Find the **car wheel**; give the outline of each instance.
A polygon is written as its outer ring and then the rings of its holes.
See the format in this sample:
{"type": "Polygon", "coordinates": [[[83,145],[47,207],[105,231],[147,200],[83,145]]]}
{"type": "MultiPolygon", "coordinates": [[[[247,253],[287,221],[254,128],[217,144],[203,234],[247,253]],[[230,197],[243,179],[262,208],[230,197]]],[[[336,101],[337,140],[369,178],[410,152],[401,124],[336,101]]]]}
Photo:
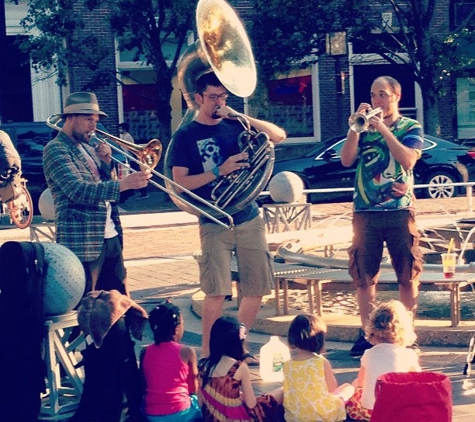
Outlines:
{"type": "Polygon", "coordinates": [[[458,195],[458,187],[454,186],[442,186],[443,184],[452,183],[458,183],[452,175],[443,171],[431,173],[426,179],[424,184],[432,185],[424,189],[424,197],[429,198],[450,198],[454,197],[458,195]]]}

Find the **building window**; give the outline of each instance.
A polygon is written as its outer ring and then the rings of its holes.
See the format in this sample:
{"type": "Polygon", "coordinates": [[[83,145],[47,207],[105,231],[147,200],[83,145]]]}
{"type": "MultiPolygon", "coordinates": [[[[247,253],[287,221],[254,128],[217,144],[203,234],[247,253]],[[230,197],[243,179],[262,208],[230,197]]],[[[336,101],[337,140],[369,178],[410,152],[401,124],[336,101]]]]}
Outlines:
{"type": "Polygon", "coordinates": [[[457,109],[458,131],[458,137],[460,140],[475,139],[475,78],[457,78],[457,109]]]}
{"type": "Polygon", "coordinates": [[[451,6],[451,14],[450,18],[451,28],[454,29],[460,26],[465,23],[467,17],[471,17],[466,24],[466,27],[470,29],[475,29],[475,0],[453,0],[451,6]]]}
{"type": "Polygon", "coordinates": [[[261,108],[255,111],[258,117],[265,119],[285,128],[289,138],[301,138],[314,137],[313,105],[312,86],[312,75],[299,76],[280,79],[270,81],[267,85],[268,89],[268,106],[265,111],[261,108]]]}

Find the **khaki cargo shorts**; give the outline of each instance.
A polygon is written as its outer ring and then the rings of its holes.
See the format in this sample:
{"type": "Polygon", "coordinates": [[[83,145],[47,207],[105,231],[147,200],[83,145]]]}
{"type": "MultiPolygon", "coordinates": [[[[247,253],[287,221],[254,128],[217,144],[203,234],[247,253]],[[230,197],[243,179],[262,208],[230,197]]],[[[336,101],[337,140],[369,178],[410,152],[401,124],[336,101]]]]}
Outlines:
{"type": "Polygon", "coordinates": [[[217,224],[207,223],[200,225],[200,234],[202,253],[198,260],[200,272],[201,289],[207,296],[217,296],[228,295],[232,294],[231,275],[231,258],[233,251],[236,255],[239,272],[239,278],[240,286],[243,296],[262,296],[270,294],[274,285],[273,260],[269,252],[265,236],[265,224],[262,218],[258,216],[250,221],[240,224],[229,230],[217,224]]]}

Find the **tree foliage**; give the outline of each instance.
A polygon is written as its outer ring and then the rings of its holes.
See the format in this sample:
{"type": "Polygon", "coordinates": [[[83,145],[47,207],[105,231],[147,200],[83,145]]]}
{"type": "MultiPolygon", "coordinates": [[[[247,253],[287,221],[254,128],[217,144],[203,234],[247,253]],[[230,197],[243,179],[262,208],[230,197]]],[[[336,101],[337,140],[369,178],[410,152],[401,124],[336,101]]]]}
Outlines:
{"type": "Polygon", "coordinates": [[[331,0],[296,1],[282,0],[253,0],[256,14],[253,20],[251,35],[255,49],[255,55],[261,71],[265,75],[271,75],[277,73],[284,73],[295,66],[304,68],[315,62],[320,54],[325,53],[325,35],[329,32],[342,30],[347,27],[347,22],[350,17],[345,9],[342,9],[339,1],[331,0]]]}
{"type": "MultiPolygon", "coordinates": [[[[284,73],[295,67],[306,68],[325,52],[325,34],[346,29],[349,41],[366,45],[368,50],[378,54],[390,63],[405,64],[421,87],[423,97],[426,131],[435,135],[438,131],[438,100],[449,76],[463,73],[465,67],[475,60],[469,48],[460,48],[474,43],[475,34],[468,23],[473,23],[473,11],[458,28],[440,27],[433,14],[443,0],[306,0],[248,0],[254,7],[254,19],[250,35],[262,78],[267,79],[277,73],[284,73]],[[382,19],[382,12],[391,12],[392,22],[382,19]]],[[[197,0],[64,0],[28,0],[28,14],[22,23],[32,34],[22,46],[29,52],[34,68],[47,69],[56,76],[59,84],[64,85],[68,79],[68,70],[75,66],[86,67],[93,73],[90,89],[122,80],[106,62],[112,53],[100,34],[84,32],[88,19],[96,10],[108,10],[108,24],[116,36],[119,50],[135,51],[135,61],[143,61],[153,67],[157,83],[157,108],[166,136],[170,131],[170,100],[172,89],[171,81],[176,71],[177,63],[189,32],[193,29],[197,0]],[[79,5],[83,5],[84,13],[78,13],[79,5]]]]}
{"type": "Polygon", "coordinates": [[[82,89],[95,89],[113,83],[121,82],[123,75],[118,75],[107,60],[116,53],[110,50],[110,45],[104,42],[104,33],[100,31],[96,33],[83,30],[89,23],[88,21],[96,12],[108,17],[108,24],[115,36],[120,51],[131,50],[134,54],[134,61],[141,62],[152,66],[155,76],[158,117],[160,121],[162,134],[166,138],[170,136],[172,79],[176,71],[177,63],[189,32],[193,27],[197,0],[85,0],[81,2],[74,0],[28,0],[28,13],[21,23],[30,34],[21,47],[30,54],[31,61],[35,69],[48,71],[50,76],[55,76],[59,85],[67,85],[70,68],[85,67],[90,71],[92,76],[88,86],[82,89]],[[165,44],[171,48],[163,49],[165,44]]]}
{"type": "MultiPolygon", "coordinates": [[[[324,38],[326,33],[342,30],[347,31],[349,41],[366,45],[368,51],[377,54],[392,64],[405,64],[412,73],[422,92],[426,132],[438,135],[438,101],[449,76],[456,74],[463,75],[466,67],[474,63],[475,57],[468,46],[475,44],[475,35],[473,29],[474,16],[472,11],[458,27],[441,26],[441,22],[435,19],[435,11],[443,3],[439,0],[391,0],[385,1],[363,0],[314,0],[310,2],[281,0],[252,0],[256,8],[262,16],[266,16],[265,25],[255,19],[252,33],[254,44],[260,46],[255,53],[264,74],[272,74],[276,72],[284,72],[295,66],[305,67],[317,60],[319,55],[325,53],[324,38]],[[383,12],[390,12],[391,21],[383,19],[383,12]]],[[[449,16],[446,3],[444,11],[449,16]]]]}

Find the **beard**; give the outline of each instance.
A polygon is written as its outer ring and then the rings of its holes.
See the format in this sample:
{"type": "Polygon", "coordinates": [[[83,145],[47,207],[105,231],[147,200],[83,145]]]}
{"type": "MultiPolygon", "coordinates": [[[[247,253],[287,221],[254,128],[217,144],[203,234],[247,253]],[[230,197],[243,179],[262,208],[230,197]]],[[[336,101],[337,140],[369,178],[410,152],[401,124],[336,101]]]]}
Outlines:
{"type": "Polygon", "coordinates": [[[91,137],[87,131],[86,133],[74,131],[72,135],[73,135],[73,137],[78,143],[82,142],[86,143],[90,143],[91,139],[91,137]]]}

